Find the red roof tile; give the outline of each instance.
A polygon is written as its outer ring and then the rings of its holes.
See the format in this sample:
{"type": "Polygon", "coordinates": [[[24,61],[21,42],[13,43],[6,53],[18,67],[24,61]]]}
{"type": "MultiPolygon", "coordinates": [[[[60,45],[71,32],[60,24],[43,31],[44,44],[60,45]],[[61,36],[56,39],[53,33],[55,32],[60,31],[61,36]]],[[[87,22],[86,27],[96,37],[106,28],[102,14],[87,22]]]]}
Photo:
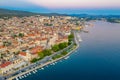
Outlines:
{"type": "Polygon", "coordinates": [[[1,63],[0,68],[4,68],[13,63],[10,62],[6,62],[2,64],[1,63]]]}
{"type": "Polygon", "coordinates": [[[23,56],[26,56],[26,54],[27,53],[23,52],[18,53],[23,56]]]}
{"type": "Polygon", "coordinates": [[[31,49],[31,53],[34,54],[38,54],[36,53],[43,50],[43,47],[40,46],[36,46],[36,47],[31,49]]]}

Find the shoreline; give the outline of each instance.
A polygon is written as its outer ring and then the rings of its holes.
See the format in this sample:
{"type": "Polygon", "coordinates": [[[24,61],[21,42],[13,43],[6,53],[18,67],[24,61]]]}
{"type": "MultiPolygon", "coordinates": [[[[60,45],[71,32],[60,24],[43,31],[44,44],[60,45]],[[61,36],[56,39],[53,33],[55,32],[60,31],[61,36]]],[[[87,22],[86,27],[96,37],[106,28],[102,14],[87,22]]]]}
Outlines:
{"type": "Polygon", "coordinates": [[[50,61],[47,62],[41,65],[36,67],[33,69],[29,70],[25,72],[23,72],[15,76],[9,78],[6,80],[11,80],[15,79],[15,78],[26,74],[37,69],[44,67],[55,62],[63,59],[71,54],[76,50],[79,48],[79,44],[76,44],[76,48],[71,51],[67,54],[66,55],[54,60],[50,61]]]}

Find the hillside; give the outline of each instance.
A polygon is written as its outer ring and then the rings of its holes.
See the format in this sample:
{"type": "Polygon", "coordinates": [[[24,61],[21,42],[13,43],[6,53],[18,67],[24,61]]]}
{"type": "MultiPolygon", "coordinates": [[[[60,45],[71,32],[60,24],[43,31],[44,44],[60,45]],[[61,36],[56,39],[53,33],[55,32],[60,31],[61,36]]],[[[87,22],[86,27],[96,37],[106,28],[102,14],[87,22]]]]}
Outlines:
{"type": "Polygon", "coordinates": [[[10,17],[15,16],[19,17],[30,16],[36,15],[49,16],[68,16],[66,14],[62,14],[54,13],[35,13],[24,11],[12,10],[4,9],[0,9],[0,17],[10,17]]]}

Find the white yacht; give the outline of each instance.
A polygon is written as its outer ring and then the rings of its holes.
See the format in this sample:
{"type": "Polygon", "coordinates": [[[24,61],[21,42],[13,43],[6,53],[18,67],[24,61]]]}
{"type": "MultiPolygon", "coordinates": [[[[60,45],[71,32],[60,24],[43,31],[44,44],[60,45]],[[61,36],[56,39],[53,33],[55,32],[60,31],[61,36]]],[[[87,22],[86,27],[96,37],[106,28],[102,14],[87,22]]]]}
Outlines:
{"type": "Polygon", "coordinates": [[[34,74],[37,72],[33,71],[34,74]]]}
{"type": "Polygon", "coordinates": [[[20,75],[19,78],[20,79],[22,79],[20,75]]]}
{"type": "Polygon", "coordinates": [[[19,80],[17,76],[16,79],[17,80],[19,80]]]}
{"type": "Polygon", "coordinates": [[[67,59],[70,57],[68,56],[66,57],[64,58],[67,59]]]}

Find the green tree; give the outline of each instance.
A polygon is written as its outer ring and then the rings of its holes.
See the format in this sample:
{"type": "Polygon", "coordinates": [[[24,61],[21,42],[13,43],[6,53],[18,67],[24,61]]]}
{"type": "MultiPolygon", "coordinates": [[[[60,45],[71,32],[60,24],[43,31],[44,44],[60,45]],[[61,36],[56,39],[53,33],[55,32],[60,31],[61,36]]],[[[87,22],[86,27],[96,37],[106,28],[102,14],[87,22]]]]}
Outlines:
{"type": "Polygon", "coordinates": [[[52,45],[52,50],[55,52],[59,51],[59,46],[58,45],[54,45],[53,47],[52,45]]]}
{"type": "Polygon", "coordinates": [[[24,37],[24,34],[23,33],[19,33],[18,36],[20,37],[24,37]]]}
{"type": "Polygon", "coordinates": [[[52,54],[52,51],[49,49],[45,49],[47,50],[43,50],[42,53],[45,55],[43,56],[48,56],[52,54]]]}
{"type": "Polygon", "coordinates": [[[69,52],[64,51],[60,54],[65,55],[69,52]]]}
{"type": "Polygon", "coordinates": [[[38,61],[38,60],[39,59],[35,58],[30,61],[33,63],[34,63],[38,61]]]}
{"type": "Polygon", "coordinates": [[[74,35],[72,33],[67,37],[71,38],[74,38],[74,35]]]}
{"type": "Polygon", "coordinates": [[[74,37],[73,33],[72,35],[71,33],[68,37],[68,45],[70,45],[74,37]]]}
{"type": "Polygon", "coordinates": [[[69,41],[73,41],[72,40],[74,37],[73,33],[72,35],[71,33],[68,37],[69,41]]]}
{"type": "Polygon", "coordinates": [[[72,41],[71,43],[72,40],[68,40],[68,45],[71,45],[72,41]]]}
{"type": "Polygon", "coordinates": [[[58,54],[52,57],[53,61],[54,60],[63,56],[60,54],[58,54]]]}
{"type": "Polygon", "coordinates": [[[44,53],[42,52],[38,52],[38,54],[40,58],[40,59],[44,58],[44,53]]]}
{"type": "Polygon", "coordinates": [[[60,50],[66,48],[68,45],[68,43],[64,42],[65,43],[61,43],[60,42],[59,47],[60,50]]]}

